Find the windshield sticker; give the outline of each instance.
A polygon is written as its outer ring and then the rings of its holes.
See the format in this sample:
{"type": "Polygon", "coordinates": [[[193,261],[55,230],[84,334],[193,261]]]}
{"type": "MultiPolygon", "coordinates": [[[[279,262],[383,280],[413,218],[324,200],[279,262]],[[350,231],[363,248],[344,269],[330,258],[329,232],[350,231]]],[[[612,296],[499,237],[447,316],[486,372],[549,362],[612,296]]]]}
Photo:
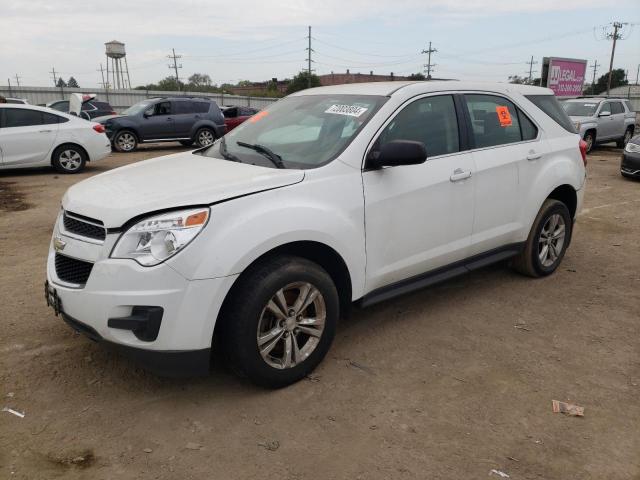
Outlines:
{"type": "Polygon", "coordinates": [[[258,112],[249,118],[249,122],[251,123],[255,123],[265,117],[269,114],[269,112],[265,110],[263,110],[258,112]]]}
{"type": "Polygon", "coordinates": [[[587,103],[583,104],[583,106],[588,107],[596,107],[597,105],[598,104],[590,103],[587,103]]]}
{"type": "Polygon", "coordinates": [[[336,105],[334,104],[325,111],[325,113],[343,115],[355,117],[359,117],[368,110],[368,108],[356,106],[346,105],[336,105]]]}
{"type": "Polygon", "coordinates": [[[505,127],[511,126],[512,125],[512,121],[510,113],[507,106],[496,106],[496,113],[497,113],[500,124],[500,126],[505,127]]]}

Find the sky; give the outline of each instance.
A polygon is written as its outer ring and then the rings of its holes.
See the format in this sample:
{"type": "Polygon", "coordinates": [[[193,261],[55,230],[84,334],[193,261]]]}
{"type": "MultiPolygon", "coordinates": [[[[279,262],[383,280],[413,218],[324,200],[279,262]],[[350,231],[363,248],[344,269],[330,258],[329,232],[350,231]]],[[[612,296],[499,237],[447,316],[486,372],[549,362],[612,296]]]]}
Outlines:
{"type": "Polygon", "coordinates": [[[243,0],[239,1],[197,0],[170,1],[160,0],[111,0],[107,2],[91,2],[72,0],[0,0],[0,84],[47,86],[53,85],[52,68],[65,79],[73,75],[82,87],[97,87],[101,81],[100,64],[105,65],[104,43],[114,39],[125,42],[132,86],[151,83],[173,74],[168,67],[171,48],[181,57],[179,75],[184,80],[195,72],[209,74],[215,84],[289,78],[306,67],[307,27],[312,26],[313,68],[317,74],[346,71],[366,73],[406,75],[422,71],[427,57],[420,52],[428,48],[429,40],[437,51],[432,55],[433,77],[483,81],[507,81],[510,75],[528,76],[528,61],[534,56],[534,78],[544,56],[587,59],[590,68],[597,59],[599,77],[608,70],[612,42],[604,37],[613,21],[627,22],[617,43],[614,67],[628,70],[629,82],[635,82],[640,58],[640,0],[619,0],[614,3],[592,0],[386,0],[243,0]]]}

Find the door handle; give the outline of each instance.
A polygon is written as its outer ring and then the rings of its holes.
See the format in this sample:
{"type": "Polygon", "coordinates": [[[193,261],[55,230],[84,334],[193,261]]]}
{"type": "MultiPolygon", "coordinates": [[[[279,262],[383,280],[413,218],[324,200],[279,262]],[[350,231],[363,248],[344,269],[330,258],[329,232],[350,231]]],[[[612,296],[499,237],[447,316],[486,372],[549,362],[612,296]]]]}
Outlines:
{"type": "Polygon", "coordinates": [[[526,156],[527,160],[532,161],[540,159],[542,156],[542,154],[533,152],[535,153],[530,153],[527,157],[526,156]]]}
{"type": "Polygon", "coordinates": [[[472,173],[471,171],[464,171],[460,168],[456,168],[453,173],[450,177],[450,181],[453,182],[457,182],[471,177],[472,173]]]}

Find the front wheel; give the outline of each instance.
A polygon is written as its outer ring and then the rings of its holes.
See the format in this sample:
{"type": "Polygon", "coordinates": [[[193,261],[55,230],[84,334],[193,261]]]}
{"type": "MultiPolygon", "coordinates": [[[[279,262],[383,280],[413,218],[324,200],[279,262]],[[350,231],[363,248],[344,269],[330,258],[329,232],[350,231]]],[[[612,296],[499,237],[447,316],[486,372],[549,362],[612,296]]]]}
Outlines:
{"type": "Polygon", "coordinates": [[[256,384],[269,388],[278,388],[294,383],[309,374],[324,358],[332,343],[339,314],[339,301],[335,285],[327,272],[318,265],[305,259],[291,256],[282,256],[267,261],[243,274],[223,312],[223,337],[228,359],[235,370],[256,384]]]}
{"type": "Polygon", "coordinates": [[[134,151],[137,147],[138,141],[136,136],[132,131],[124,130],[117,133],[113,141],[113,145],[118,152],[129,152],[134,151]]]}
{"type": "Polygon", "coordinates": [[[216,137],[215,133],[212,129],[208,128],[201,128],[196,132],[195,139],[196,142],[199,147],[206,147],[214,143],[216,137]]]}
{"type": "Polygon", "coordinates": [[[587,132],[584,136],[584,140],[586,144],[586,153],[590,153],[592,150],[594,146],[595,140],[595,136],[593,132],[587,132]]]}
{"type": "Polygon", "coordinates": [[[524,249],[512,262],[513,267],[521,273],[533,277],[538,277],[550,275],[557,269],[563,258],[571,239],[573,223],[567,205],[555,199],[546,199],[533,224],[524,249]]]}

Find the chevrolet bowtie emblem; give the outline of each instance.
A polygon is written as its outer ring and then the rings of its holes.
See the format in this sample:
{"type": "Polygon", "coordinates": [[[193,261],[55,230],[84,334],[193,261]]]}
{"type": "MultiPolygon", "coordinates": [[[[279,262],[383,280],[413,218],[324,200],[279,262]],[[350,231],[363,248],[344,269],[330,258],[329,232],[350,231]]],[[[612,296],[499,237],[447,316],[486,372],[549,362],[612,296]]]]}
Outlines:
{"type": "Polygon", "coordinates": [[[56,236],[53,241],[53,245],[56,252],[59,252],[63,250],[66,246],[66,242],[64,242],[61,238],[56,236]]]}

